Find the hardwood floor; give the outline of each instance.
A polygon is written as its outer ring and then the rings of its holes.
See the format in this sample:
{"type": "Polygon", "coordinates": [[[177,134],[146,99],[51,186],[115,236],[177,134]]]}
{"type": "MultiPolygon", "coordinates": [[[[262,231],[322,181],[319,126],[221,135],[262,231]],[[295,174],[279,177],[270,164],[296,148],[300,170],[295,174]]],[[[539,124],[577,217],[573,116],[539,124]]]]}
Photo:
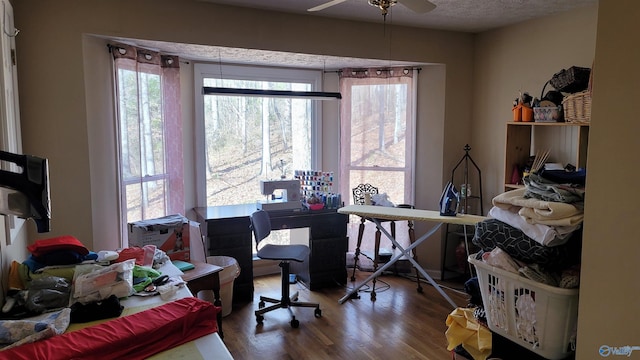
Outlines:
{"type": "MultiPolygon", "coordinates": [[[[348,292],[343,286],[311,292],[300,283],[291,286],[291,291],[300,290],[299,300],[304,301],[320,302],[323,317],[314,318],[314,308],[297,308],[293,310],[301,324],[298,329],[291,328],[289,311],[281,309],[266,313],[263,325],[257,325],[254,313],[258,305],[257,298],[261,295],[280,298],[280,275],[271,275],[254,279],[255,293],[253,302],[234,306],[231,314],[223,319],[224,340],[234,359],[422,359],[431,360],[452,359],[452,354],[446,350],[445,321],[452,309],[450,304],[428,283],[423,283],[424,293],[417,293],[415,281],[400,276],[384,275],[380,279],[388,284],[387,290],[380,280],[376,288],[377,298],[375,302],[371,301],[367,286],[360,293],[360,299],[351,299],[341,305],[337,301],[348,292]]],[[[467,305],[468,296],[462,292],[444,289],[457,305],[463,307],[467,305]]],[[[370,273],[358,272],[360,282],[370,273]]],[[[462,284],[451,284],[457,288],[462,290],[462,284]]],[[[354,284],[350,282],[346,285],[351,288],[354,284]]]]}

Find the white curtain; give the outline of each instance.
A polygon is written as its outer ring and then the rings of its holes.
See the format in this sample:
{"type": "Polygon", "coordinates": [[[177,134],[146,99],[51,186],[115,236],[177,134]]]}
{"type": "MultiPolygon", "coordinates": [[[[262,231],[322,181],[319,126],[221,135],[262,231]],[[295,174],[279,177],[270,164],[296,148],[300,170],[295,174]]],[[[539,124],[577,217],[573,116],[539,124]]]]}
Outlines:
{"type": "Polygon", "coordinates": [[[148,50],[121,44],[115,44],[110,46],[114,61],[117,107],[118,151],[121,209],[124,245],[126,245],[126,223],[159,217],[171,214],[184,214],[184,201],[182,125],[180,99],[179,57],[167,55],[148,50]]]}
{"type": "MultiPolygon", "coordinates": [[[[377,187],[379,192],[387,195],[389,200],[395,204],[413,204],[414,188],[413,169],[415,146],[415,105],[417,70],[406,68],[343,69],[340,73],[340,88],[343,98],[341,102],[341,192],[345,198],[345,203],[353,203],[352,191],[358,184],[367,183],[377,187]]],[[[373,250],[375,226],[367,221],[361,249],[373,250]]],[[[350,220],[349,231],[350,251],[354,251],[358,232],[359,218],[355,217],[350,220]]],[[[397,222],[397,239],[402,246],[409,246],[406,222],[397,222]]],[[[383,238],[381,247],[391,250],[391,244],[383,238]]]]}

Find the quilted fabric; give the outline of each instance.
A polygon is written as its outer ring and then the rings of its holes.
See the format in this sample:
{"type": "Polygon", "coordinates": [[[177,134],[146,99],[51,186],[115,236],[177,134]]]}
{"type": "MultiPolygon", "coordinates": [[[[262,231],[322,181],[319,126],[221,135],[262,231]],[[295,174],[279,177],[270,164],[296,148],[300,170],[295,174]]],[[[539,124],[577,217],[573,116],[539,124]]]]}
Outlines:
{"type": "Polygon", "coordinates": [[[484,251],[490,251],[497,247],[499,247],[513,258],[529,264],[535,263],[550,269],[564,269],[579,262],[581,231],[576,231],[572,237],[566,244],[552,247],[542,245],[528,237],[520,230],[496,219],[487,219],[476,224],[475,233],[473,243],[478,246],[484,251]]]}

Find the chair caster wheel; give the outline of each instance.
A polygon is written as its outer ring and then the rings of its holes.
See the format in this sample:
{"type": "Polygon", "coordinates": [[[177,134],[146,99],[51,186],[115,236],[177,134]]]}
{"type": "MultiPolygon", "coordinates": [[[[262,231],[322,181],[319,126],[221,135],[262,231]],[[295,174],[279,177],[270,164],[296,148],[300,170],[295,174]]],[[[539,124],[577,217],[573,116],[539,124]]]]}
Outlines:
{"type": "Polygon", "coordinates": [[[292,328],[298,328],[299,326],[299,321],[296,319],[292,319],[290,323],[292,328]]]}
{"type": "Polygon", "coordinates": [[[256,318],[257,323],[259,324],[263,324],[264,317],[261,315],[257,315],[256,318]]]}
{"type": "Polygon", "coordinates": [[[317,308],[317,310],[316,308],[314,314],[316,318],[320,318],[322,315],[322,313],[321,309],[317,308]]]}
{"type": "Polygon", "coordinates": [[[421,294],[423,293],[423,289],[424,288],[420,287],[418,289],[417,287],[417,292],[421,294]]]}
{"type": "Polygon", "coordinates": [[[355,282],[355,280],[356,280],[354,276],[353,276],[350,278],[351,282],[355,282]]]}
{"type": "Polygon", "coordinates": [[[264,301],[260,301],[258,305],[260,309],[264,308],[265,307],[265,303],[264,301]]]}
{"type": "Polygon", "coordinates": [[[375,301],[376,299],[376,293],[373,293],[372,291],[371,296],[371,301],[375,301]]]}

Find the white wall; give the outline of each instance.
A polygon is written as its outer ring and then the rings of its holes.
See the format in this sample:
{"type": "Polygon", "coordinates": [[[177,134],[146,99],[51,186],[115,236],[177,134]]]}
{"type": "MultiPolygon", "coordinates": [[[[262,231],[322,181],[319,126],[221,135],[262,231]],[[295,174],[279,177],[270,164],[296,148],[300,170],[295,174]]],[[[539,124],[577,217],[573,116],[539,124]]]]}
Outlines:
{"type": "MultiPolygon", "coordinates": [[[[640,62],[640,48],[630,45],[640,43],[639,2],[631,0],[617,1],[601,1],[598,13],[591,128],[589,141],[586,206],[585,210],[579,314],[577,359],[600,359],[599,350],[601,346],[621,347],[628,346],[640,346],[637,328],[640,318],[637,306],[640,295],[640,279],[638,275],[638,255],[640,251],[637,228],[640,212],[638,191],[634,191],[636,181],[640,176],[636,151],[639,145],[640,123],[637,100],[640,96],[640,71],[637,66],[640,62]]],[[[629,357],[636,358],[640,356],[640,351],[635,350],[629,357]]]]}
{"type": "MultiPolygon", "coordinates": [[[[570,12],[478,34],[475,44],[476,52],[474,66],[472,141],[471,145],[475,152],[474,159],[478,162],[483,174],[485,209],[490,209],[490,200],[503,191],[506,123],[512,119],[511,109],[513,100],[518,97],[519,91],[528,92],[539,99],[544,84],[557,72],[572,66],[591,67],[594,59],[597,15],[597,6],[591,6],[570,12]]],[[[546,90],[554,90],[549,85],[546,90]]]]}

